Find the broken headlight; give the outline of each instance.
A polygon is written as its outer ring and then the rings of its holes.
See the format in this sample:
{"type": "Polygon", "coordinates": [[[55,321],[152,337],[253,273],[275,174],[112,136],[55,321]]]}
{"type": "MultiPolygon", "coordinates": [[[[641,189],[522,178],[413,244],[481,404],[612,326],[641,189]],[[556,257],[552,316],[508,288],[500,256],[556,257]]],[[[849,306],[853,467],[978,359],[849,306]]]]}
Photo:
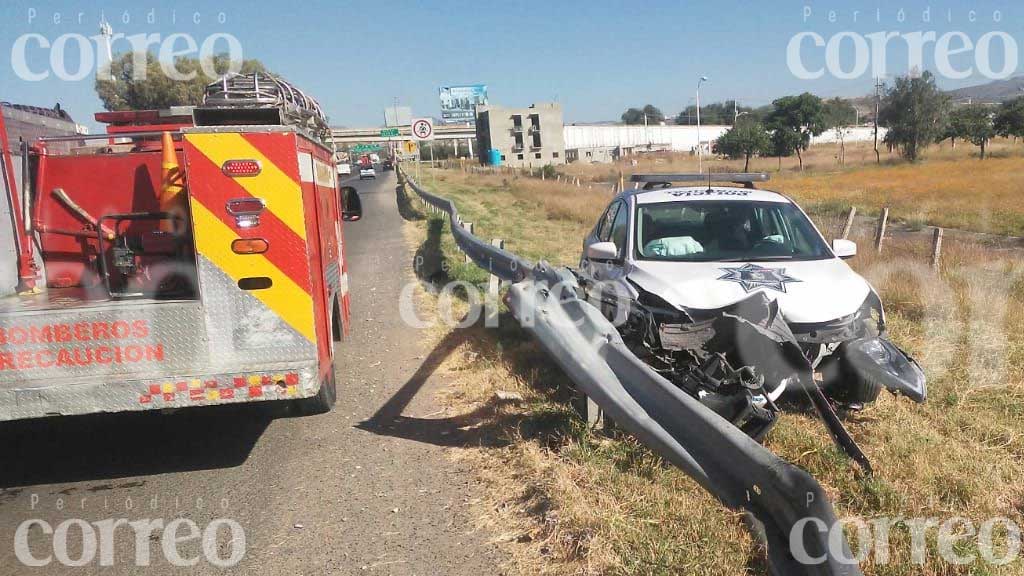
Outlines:
{"type": "Polygon", "coordinates": [[[869,335],[877,336],[885,333],[886,326],[884,310],[880,299],[875,291],[872,288],[856,314],[856,321],[863,324],[869,335]]]}

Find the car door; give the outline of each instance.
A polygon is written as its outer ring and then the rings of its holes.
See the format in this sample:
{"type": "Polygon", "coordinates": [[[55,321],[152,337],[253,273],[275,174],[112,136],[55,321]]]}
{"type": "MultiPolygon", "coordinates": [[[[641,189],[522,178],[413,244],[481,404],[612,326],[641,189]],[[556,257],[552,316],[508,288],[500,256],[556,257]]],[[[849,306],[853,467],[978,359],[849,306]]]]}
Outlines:
{"type": "Polygon", "coordinates": [[[604,261],[589,261],[590,276],[595,282],[588,292],[592,298],[600,302],[600,307],[604,315],[614,322],[622,322],[625,318],[624,313],[629,311],[628,301],[631,296],[631,291],[626,281],[626,265],[630,224],[630,211],[626,200],[617,200],[604,215],[606,219],[596,231],[594,242],[613,242],[617,248],[617,255],[615,259],[604,261]]]}
{"type": "Polygon", "coordinates": [[[581,271],[585,278],[595,280],[600,279],[594,274],[599,272],[602,267],[597,265],[600,263],[591,261],[587,256],[587,250],[589,246],[595,243],[609,241],[610,237],[612,224],[619,210],[622,203],[620,200],[614,200],[606,209],[591,232],[586,238],[584,242],[580,265],[581,271]]]}

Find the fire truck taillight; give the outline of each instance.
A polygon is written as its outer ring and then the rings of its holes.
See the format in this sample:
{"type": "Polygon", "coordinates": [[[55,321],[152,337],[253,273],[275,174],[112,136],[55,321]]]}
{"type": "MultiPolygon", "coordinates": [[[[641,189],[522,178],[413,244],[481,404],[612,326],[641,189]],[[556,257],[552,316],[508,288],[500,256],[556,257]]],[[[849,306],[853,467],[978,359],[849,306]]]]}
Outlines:
{"type": "Polygon", "coordinates": [[[229,177],[249,177],[261,174],[261,164],[258,160],[250,159],[235,159],[225,161],[222,165],[222,172],[229,177]]]}
{"type": "Polygon", "coordinates": [[[239,228],[252,228],[258,226],[260,222],[259,217],[262,212],[265,208],[265,202],[260,198],[247,197],[228,200],[226,204],[226,211],[235,218],[236,224],[239,228]]]}
{"type": "Polygon", "coordinates": [[[232,251],[238,254],[262,254],[268,250],[268,243],[265,239],[258,238],[254,239],[236,239],[231,243],[232,251]]]}

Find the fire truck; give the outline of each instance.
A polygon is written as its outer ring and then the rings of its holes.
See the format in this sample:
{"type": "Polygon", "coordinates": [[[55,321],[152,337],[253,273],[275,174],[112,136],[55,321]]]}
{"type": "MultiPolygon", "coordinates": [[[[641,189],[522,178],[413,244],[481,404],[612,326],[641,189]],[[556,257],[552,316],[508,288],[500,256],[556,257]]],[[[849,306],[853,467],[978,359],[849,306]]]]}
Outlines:
{"type": "Polygon", "coordinates": [[[350,304],[342,222],[361,218],[360,200],[353,187],[338,188],[333,147],[325,117],[316,101],[279,77],[231,74],[207,86],[203,105],[165,110],[96,113],[96,121],[106,124],[106,134],[46,137],[25,141],[21,183],[14,175],[10,143],[0,115],[6,196],[11,215],[14,247],[17,292],[0,298],[0,420],[106,412],[136,411],[261,401],[288,401],[305,413],[327,412],[335,402],[334,344],[348,333],[350,304]]]}

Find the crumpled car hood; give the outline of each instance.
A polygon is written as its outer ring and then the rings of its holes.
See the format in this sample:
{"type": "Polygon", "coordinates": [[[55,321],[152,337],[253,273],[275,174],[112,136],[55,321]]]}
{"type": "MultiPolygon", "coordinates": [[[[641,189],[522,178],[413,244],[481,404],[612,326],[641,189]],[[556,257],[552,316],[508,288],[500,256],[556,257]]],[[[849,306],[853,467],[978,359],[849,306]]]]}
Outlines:
{"type": "Polygon", "coordinates": [[[759,292],[778,303],[780,311],[788,322],[797,323],[827,322],[856,312],[872,290],[868,282],[855,272],[842,260],[833,258],[824,260],[765,262],[671,262],[646,260],[634,262],[627,277],[645,290],[680,308],[711,310],[728,306],[759,292]]]}

